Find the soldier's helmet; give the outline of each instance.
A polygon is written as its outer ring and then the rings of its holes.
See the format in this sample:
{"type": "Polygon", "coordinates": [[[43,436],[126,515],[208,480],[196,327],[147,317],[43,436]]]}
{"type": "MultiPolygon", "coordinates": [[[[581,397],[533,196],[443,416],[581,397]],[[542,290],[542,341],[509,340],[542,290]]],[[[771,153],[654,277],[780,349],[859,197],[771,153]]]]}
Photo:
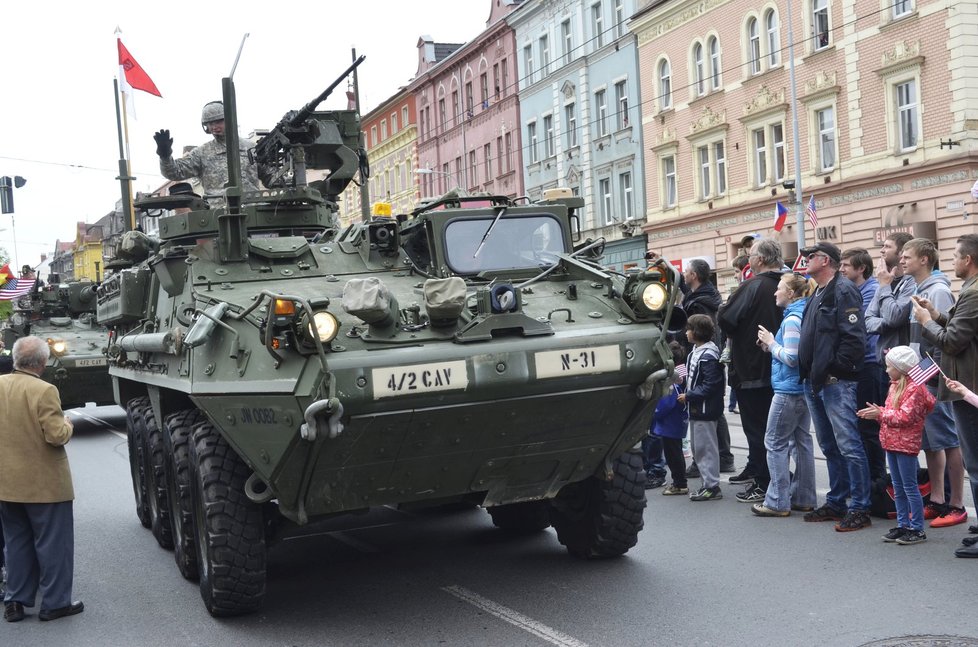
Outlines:
{"type": "Polygon", "coordinates": [[[208,124],[216,121],[220,121],[224,119],[224,109],[222,101],[211,101],[204,105],[202,109],[201,122],[203,128],[206,133],[211,133],[208,124]]]}

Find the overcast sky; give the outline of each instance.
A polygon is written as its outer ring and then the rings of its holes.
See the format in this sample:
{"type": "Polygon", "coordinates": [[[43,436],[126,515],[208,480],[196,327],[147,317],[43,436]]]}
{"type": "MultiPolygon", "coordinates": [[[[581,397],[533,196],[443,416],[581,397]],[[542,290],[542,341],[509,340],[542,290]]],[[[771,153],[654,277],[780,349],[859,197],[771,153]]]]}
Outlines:
{"type": "MultiPolygon", "coordinates": [[[[136,91],[136,117],[129,119],[130,154],[136,191],[150,191],[162,184],[152,134],[161,127],[171,129],[175,151],[207,141],[199,122],[202,104],[221,97],[221,79],[229,74],[243,34],[249,33],[235,76],[240,133],[274,126],[288,109],[297,109],[320,93],[351,63],[351,47],[367,57],[359,69],[362,112],[367,113],[412,78],[416,70],[418,37],[426,33],[439,42],[468,42],[484,29],[490,6],[487,0],[387,0],[258,2],[254,0],[191,2],[184,0],[151,3],[93,0],[79,3],[8,2],[3,5],[0,28],[0,175],[23,176],[28,184],[14,191],[15,215],[0,215],[0,246],[13,256],[15,232],[18,264],[38,264],[41,254],[53,251],[56,241],[74,240],[77,221],[93,222],[112,210],[120,194],[117,172],[119,155],[112,81],[119,70],[114,30],[119,26],[123,43],[160,89],[162,98],[136,91]]],[[[322,105],[327,108],[345,108],[344,84],[322,105]]]]}

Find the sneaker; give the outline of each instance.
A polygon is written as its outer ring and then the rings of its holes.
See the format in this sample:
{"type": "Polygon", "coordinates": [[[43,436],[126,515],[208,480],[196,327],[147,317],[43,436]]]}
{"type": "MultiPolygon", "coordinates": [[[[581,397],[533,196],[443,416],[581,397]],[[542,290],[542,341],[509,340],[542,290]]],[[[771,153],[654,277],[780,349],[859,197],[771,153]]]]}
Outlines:
{"type": "Polygon", "coordinates": [[[895,527],[886,533],[882,538],[883,542],[891,543],[895,542],[907,532],[908,532],[908,529],[901,527],[895,527]]]}
{"type": "Polygon", "coordinates": [[[791,504],[791,511],[806,512],[810,512],[814,510],[814,506],[791,504]]]}
{"type": "Polygon", "coordinates": [[[719,486],[715,486],[711,488],[703,487],[697,492],[690,495],[690,501],[706,501],[722,499],[722,494],[719,486]]]}
{"type": "Polygon", "coordinates": [[[736,473],[736,469],[735,464],[733,460],[727,462],[721,462],[720,473],[736,473]]]}
{"type": "Polygon", "coordinates": [[[669,485],[664,488],[661,495],[684,495],[689,493],[688,487],[679,487],[675,485],[669,485]]]}
{"type": "Polygon", "coordinates": [[[736,414],[739,414],[739,410],[738,407],[734,406],[735,407],[730,407],[728,408],[728,412],[736,414]]]}
{"type": "Polygon", "coordinates": [[[871,520],[867,513],[862,511],[849,510],[840,522],[835,526],[835,530],[839,532],[848,532],[860,530],[871,526],[871,520]]]}
{"type": "Polygon", "coordinates": [[[804,522],[838,521],[841,521],[845,515],[845,512],[840,512],[833,508],[825,504],[805,514],[803,518],[804,522]]]}
{"type": "Polygon", "coordinates": [[[947,504],[943,503],[938,503],[928,502],[924,507],[924,520],[933,520],[938,518],[947,512],[948,508],[947,504]]]}
{"type": "Polygon", "coordinates": [[[900,537],[895,540],[897,544],[904,545],[912,545],[921,543],[927,540],[925,532],[921,530],[915,530],[909,529],[900,537]]]}
{"type": "Polygon", "coordinates": [[[965,508],[947,505],[944,513],[930,522],[930,527],[937,528],[948,527],[965,523],[968,521],[968,514],[965,508]]]}
{"type": "Polygon", "coordinates": [[[694,478],[700,478],[701,476],[699,469],[695,462],[688,467],[685,475],[687,479],[694,478]]]}
{"type": "Polygon", "coordinates": [[[654,489],[663,486],[665,483],[665,478],[661,476],[653,475],[649,474],[647,477],[645,484],[645,490],[654,489]]]}
{"type": "Polygon", "coordinates": [[[962,539],[962,544],[967,547],[973,546],[978,543],[978,536],[969,536],[962,539]]]}
{"type": "Polygon", "coordinates": [[[741,502],[752,503],[763,502],[765,498],[765,491],[755,485],[751,485],[745,490],[736,494],[736,499],[741,502]]]}
{"type": "Polygon", "coordinates": [[[754,475],[745,468],[741,473],[729,478],[728,482],[735,485],[745,485],[754,483],[754,475]]]}
{"type": "Polygon", "coordinates": [[[777,510],[769,508],[762,503],[756,503],[751,506],[751,510],[755,515],[763,517],[785,517],[790,516],[790,510],[777,510]]]}

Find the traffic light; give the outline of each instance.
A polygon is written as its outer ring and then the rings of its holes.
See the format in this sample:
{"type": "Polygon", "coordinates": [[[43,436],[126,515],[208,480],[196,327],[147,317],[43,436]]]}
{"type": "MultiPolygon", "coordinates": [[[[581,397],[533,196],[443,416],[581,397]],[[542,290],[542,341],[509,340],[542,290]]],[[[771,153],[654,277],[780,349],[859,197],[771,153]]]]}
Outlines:
{"type": "Polygon", "coordinates": [[[0,179],[0,214],[14,213],[13,188],[21,188],[26,184],[26,180],[20,176],[16,176],[12,179],[8,176],[2,176],[0,179]]]}

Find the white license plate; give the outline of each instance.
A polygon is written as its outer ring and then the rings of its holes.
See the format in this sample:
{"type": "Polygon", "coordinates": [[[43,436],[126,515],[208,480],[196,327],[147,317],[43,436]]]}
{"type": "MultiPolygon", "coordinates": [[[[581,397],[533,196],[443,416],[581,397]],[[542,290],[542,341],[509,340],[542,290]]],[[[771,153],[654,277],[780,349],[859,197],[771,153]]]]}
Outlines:
{"type": "Polygon", "coordinates": [[[468,379],[465,361],[450,361],[404,366],[377,368],[371,371],[375,399],[433,392],[466,390],[468,383],[468,379]]]}
{"type": "Polygon", "coordinates": [[[619,345],[609,345],[609,346],[578,348],[555,351],[537,352],[534,357],[537,378],[541,379],[619,371],[621,367],[621,359],[619,345]]]}
{"type": "Polygon", "coordinates": [[[83,367],[106,366],[106,358],[95,358],[93,359],[79,359],[74,362],[77,367],[83,367]]]}

